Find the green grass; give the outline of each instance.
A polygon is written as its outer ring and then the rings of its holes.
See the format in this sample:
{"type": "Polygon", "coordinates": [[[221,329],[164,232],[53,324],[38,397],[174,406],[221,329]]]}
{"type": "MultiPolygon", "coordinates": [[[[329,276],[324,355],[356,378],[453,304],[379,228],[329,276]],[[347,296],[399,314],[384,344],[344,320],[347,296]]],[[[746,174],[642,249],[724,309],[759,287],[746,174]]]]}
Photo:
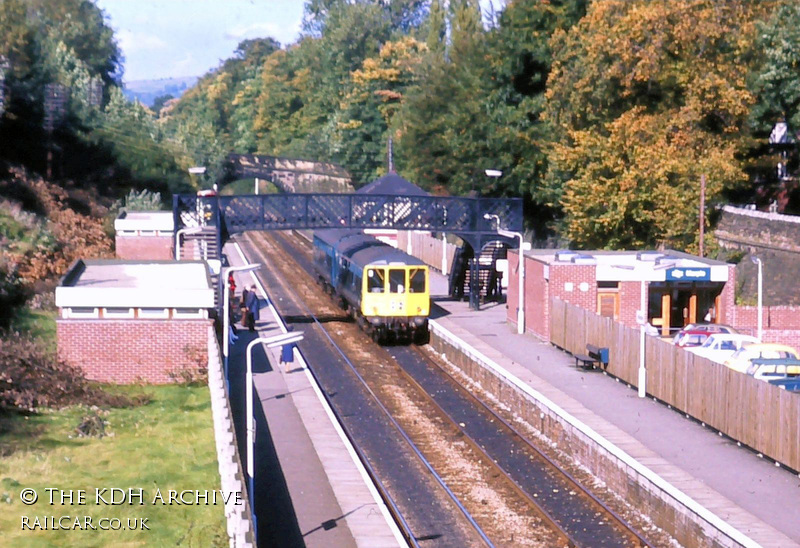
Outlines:
{"type": "MultiPolygon", "coordinates": [[[[254,192],[254,181],[253,177],[248,179],[241,179],[226,185],[220,189],[220,195],[234,195],[239,194],[252,195],[254,192]]],[[[278,188],[271,182],[260,178],[259,183],[259,194],[274,194],[279,192],[278,188]]]]}
{"type": "Polygon", "coordinates": [[[55,320],[57,315],[57,311],[34,310],[26,307],[22,307],[17,310],[11,325],[11,330],[29,334],[34,337],[39,339],[48,346],[54,346],[56,343],[56,325],[55,320]]]}
{"type": "Polygon", "coordinates": [[[120,391],[133,395],[146,392],[153,400],[142,407],[110,410],[104,418],[112,435],[101,438],[80,438],[75,436],[75,428],[90,411],[85,407],[74,407],[33,416],[0,416],[0,538],[3,546],[37,547],[146,546],[177,546],[202,547],[227,545],[223,505],[172,505],[152,504],[156,490],[160,488],[166,502],[168,489],[209,491],[220,489],[208,387],[171,386],[107,387],[109,391],[120,391]],[[22,516],[28,516],[31,525],[36,516],[90,517],[99,530],[22,531],[22,516]],[[140,488],[144,490],[144,505],[96,505],[95,489],[112,488],[140,488]],[[49,504],[46,487],[86,491],[86,504],[49,504]],[[99,531],[100,518],[119,518],[127,527],[127,518],[147,518],[148,530],[99,531]],[[34,505],[26,506],[19,499],[23,488],[34,488],[40,497],[34,505]]]}

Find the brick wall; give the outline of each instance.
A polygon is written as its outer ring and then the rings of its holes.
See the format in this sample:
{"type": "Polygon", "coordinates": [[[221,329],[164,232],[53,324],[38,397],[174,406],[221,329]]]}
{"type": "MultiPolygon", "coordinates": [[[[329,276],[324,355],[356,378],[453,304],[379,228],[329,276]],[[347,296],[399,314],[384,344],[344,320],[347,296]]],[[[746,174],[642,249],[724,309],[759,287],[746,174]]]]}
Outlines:
{"type": "Polygon", "coordinates": [[[115,239],[117,258],[127,260],[170,260],[174,258],[173,241],[172,236],[137,236],[117,235],[115,239]]]}
{"type": "Polygon", "coordinates": [[[597,292],[596,265],[575,265],[553,264],[550,267],[550,296],[591,311],[596,312],[597,308],[597,292]],[[571,291],[567,284],[572,284],[571,291]]]}
{"type": "Polygon", "coordinates": [[[212,320],[147,320],[57,319],[58,356],[66,361],[83,369],[88,378],[95,381],[125,384],[140,381],[157,384],[174,382],[169,376],[170,372],[186,368],[196,368],[199,364],[207,364],[209,332],[212,320]]]}
{"type": "MultiPolygon", "coordinates": [[[[776,306],[768,307],[766,306],[762,308],[762,320],[763,328],[780,329],[800,329],[800,307],[788,306],[776,306]]],[[[758,316],[758,306],[734,306],[733,322],[734,326],[749,327],[757,328],[758,316]]]]}
{"type": "MultiPolygon", "coordinates": [[[[555,296],[567,302],[595,311],[597,307],[597,287],[595,265],[546,265],[542,262],[531,257],[525,257],[525,315],[526,331],[549,340],[549,305],[551,296],[555,296]],[[545,279],[545,269],[549,270],[549,279],[545,279]],[[571,291],[565,284],[572,283],[571,291]],[[586,285],[581,289],[581,283],[586,285]]],[[[516,325],[518,304],[518,262],[519,256],[517,251],[509,250],[508,254],[509,268],[509,279],[507,293],[507,321],[516,325]]]]}
{"type": "MultiPolygon", "coordinates": [[[[627,281],[619,283],[620,315],[619,322],[628,327],[635,328],[639,328],[636,319],[636,312],[640,309],[641,301],[641,281],[627,281]]],[[[645,291],[649,292],[649,284],[645,282],[645,291]]],[[[597,312],[596,308],[592,311],[597,312]]],[[[645,306],[648,306],[646,301],[645,306]]]]}
{"type": "MultiPolygon", "coordinates": [[[[762,310],[762,342],[771,342],[785,344],[800,349],[800,307],[792,306],[764,306],[762,310]]],[[[731,325],[742,333],[757,336],[758,306],[732,306],[732,316],[731,325]]]]}
{"type": "MultiPolygon", "coordinates": [[[[526,331],[544,338],[549,335],[549,313],[548,284],[544,277],[544,264],[526,256],[525,261],[525,316],[526,331]]],[[[507,320],[515,326],[517,322],[518,301],[518,267],[519,256],[517,251],[509,251],[507,256],[509,263],[509,276],[507,294],[507,320]]]]}

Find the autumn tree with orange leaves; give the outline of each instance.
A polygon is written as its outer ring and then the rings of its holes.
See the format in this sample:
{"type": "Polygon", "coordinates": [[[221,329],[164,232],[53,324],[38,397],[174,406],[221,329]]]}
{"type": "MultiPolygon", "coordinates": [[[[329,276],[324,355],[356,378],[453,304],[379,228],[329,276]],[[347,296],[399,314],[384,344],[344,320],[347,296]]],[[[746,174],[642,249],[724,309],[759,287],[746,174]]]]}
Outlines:
{"type": "Polygon", "coordinates": [[[630,1],[593,2],[585,18],[568,32],[559,32],[553,37],[554,67],[548,84],[546,116],[559,134],[550,152],[552,166],[548,181],[551,199],[563,207],[565,235],[581,248],[640,248],[658,245],[696,252],[698,241],[699,183],[701,175],[707,175],[707,204],[718,203],[724,190],[734,188],[747,180],[740,155],[745,145],[747,117],[754,98],[746,86],[747,67],[751,61],[755,27],[765,8],[761,3],[744,0],[720,3],[712,0],[630,1]]]}

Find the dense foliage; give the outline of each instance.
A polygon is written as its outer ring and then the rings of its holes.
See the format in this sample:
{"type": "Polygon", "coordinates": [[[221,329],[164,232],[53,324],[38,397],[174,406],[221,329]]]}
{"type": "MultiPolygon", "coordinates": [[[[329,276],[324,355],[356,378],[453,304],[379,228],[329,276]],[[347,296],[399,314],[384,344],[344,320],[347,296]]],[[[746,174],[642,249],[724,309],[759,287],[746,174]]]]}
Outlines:
{"type": "Polygon", "coordinates": [[[795,176],[798,165],[794,132],[800,122],[800,87],[798,80],[800,9],[795,2],[743,0],[554,0],[538,2],[510,0],[483,14],[478,0],[307,0],[301,39],[284,47],[269,37],[243,41],[233,56],[200,79],[180,100],[161,97],[156,113],[124,99],[119,89],[120,53],[101,11],[90,0],[4,0],[0,7],[1,55],[7,60],[5,112],[0,119],[0,139],[11,144],[0,151],[3,157],[43,174],[48,141],[57,157],[55,174],[114,187],[118,198],[132,186],[171,193],[216,180],[228,153],[257,153],[339,163],[362,185],[387,172],[390,150],[395,170],[434,193],[524,197],[528,224],[540,236],[557,233],[577,247],[696,247],[700,176],[706,175],[708,208],[730,200],[767,202],[778,197],[791,213],[800,210],[795,176]],[[45,115],[44,86],[57,81],[72,90],[66,111],[50,135],[42,128],[45,115]],[[767,137],[779,118],[790,124],[790,142],[770,147],[767,137]],[[189,181],[184,170],[195,164],[209,167],[204,181],[189,181]],[[88,90],[102,82],[102,101],[96,101],[88,90]],[[502,178],[488,179],[484,170],[502,169],[502,178]]]}
{"type": "Polygon", "coordinates": [[[666,246],[690,250],[696,247],[700,176],[706,175],[709,208],[733,198],[769,200],[776,152],[765,144],[772,125],[782,116],[795,128],[800,118],[800,95],[796,83],[798,7],[790,2],[679,0],[508,2],[499,13],[481,14],[477,0],[383,2],[375,0],[313,0],[306,3],[305,34],[297,43],[283,49],[269,39],[244,43],[235,57],[207,75],[176,107],[165,125],[178,137],[191,127],[200,137],[188,140],[219,162],[227,151],[293,156],[337,162],[350,171],[359,185],[387,172],[387,147],[391,139],[395,169],[435,193],[523,196],[530,226],[540,235],[554,229],[578,247],[629,247],[666,246]],[[503,178],[489,180],[483,173],[488,168],[503,170],[503,178]],[[751,183],[762,185],[757,197],[751,183]]]}

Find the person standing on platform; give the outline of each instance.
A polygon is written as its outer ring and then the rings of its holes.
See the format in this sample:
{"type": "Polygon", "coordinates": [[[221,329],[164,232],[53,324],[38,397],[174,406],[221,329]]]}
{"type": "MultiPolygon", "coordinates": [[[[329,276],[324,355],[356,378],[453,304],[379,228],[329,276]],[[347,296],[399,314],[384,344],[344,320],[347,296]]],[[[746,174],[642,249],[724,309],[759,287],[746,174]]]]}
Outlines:
{"type": "Polygon", "coordinates": [[[259,300],[256,291],[255,285],[252,285],[249,290],[247,296],[246,304],[248,315],[248,327],[251,332],[255,332],[255,322],[260,320],[259,306],[260,306],[259,300]]]}
{"type": "Polygon", "coordinates": [[[248,296],[249,292],[247,286],[244,286],[241,297],[240,305],[241,317],[241,323],[242,327],[248,327],[248,317],[249,315],[247,306],[248,296]]]}

